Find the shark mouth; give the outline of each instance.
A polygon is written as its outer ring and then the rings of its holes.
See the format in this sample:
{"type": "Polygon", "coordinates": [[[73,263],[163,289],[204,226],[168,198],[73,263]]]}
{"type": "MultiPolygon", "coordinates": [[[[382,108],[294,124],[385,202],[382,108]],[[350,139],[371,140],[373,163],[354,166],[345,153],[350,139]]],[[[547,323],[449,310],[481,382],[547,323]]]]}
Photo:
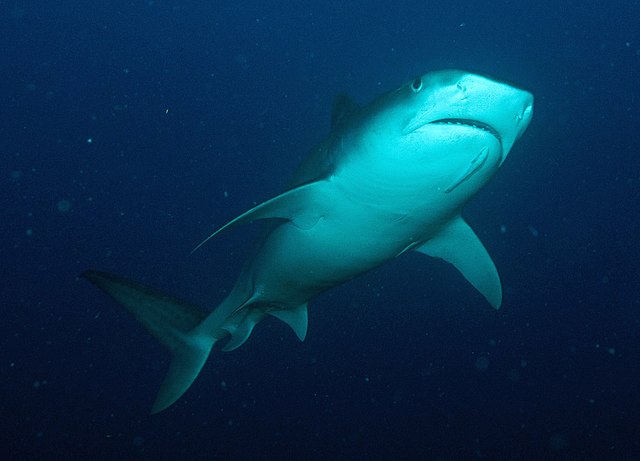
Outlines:
{"type": "Polygon", "coordinates": [[[440,119],[429,122],[428,124],[457,125],[463,126],[467,126],[487,132],[495,137],[500,143],[502,142],[501,137],[497,130],[487,123],[481,122],[477,120],[468,119],[450,118],[443,118],[445,119],[440,119]]]}

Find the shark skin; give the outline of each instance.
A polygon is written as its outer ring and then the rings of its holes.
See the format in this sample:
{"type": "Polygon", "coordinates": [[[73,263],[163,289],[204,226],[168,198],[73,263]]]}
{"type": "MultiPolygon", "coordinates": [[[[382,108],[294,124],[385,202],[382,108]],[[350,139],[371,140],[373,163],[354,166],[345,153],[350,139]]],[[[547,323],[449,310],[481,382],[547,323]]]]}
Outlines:
{"type": "Polygon", "coordinates": [[[84,276],[127,308],[149,332],[169,348],[173,356],[170,367],[153,406],[152,413],[163,410],[177,401],[195,380],[215,343],[226,339],[223,350],[233,350],[245,342],[258,322],[272,315],[289,325],[301,341],[307,334],[307,303],[321,292],[341,284],[411,250],[450,262],[497,310],[503,302],[499,273],[483,245],[461,216],[462,207],[491,179],[528,126],[533,115],[533,96],[527,92],[483,76],[457,70],[444,70],[423,75],[361,107],[346,96],[335,98],[330,135],[313,151],[298,169],[285,192],[241,214],[204,240],[197,249],[210,239],[241,224],[261,219],[277,219],[261,239],[256,253],[247,261],[229,295],[211,312],[119,276],[96,271],[85,271],[84,276]]]}

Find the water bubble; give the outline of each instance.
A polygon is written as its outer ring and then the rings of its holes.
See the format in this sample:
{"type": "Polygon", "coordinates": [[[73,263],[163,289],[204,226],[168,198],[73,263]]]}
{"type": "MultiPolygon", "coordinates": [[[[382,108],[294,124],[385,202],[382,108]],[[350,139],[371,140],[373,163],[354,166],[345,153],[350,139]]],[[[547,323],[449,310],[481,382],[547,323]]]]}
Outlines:
{"type": "Polygon", "coordinates": [[[70,201],[66,199],[61,199],[63,200],[58,201],[57,206],[58,211],[62,213],[66,213],[72,210],[72,205],[70,201]]]}
{"type": "Polygon", "coordinates": [[[489,367],[490,363],[489,359],[485,356],[481,356],[476,359],[475,366],[477,370],[482,372],[486,371],[489,367]]]}

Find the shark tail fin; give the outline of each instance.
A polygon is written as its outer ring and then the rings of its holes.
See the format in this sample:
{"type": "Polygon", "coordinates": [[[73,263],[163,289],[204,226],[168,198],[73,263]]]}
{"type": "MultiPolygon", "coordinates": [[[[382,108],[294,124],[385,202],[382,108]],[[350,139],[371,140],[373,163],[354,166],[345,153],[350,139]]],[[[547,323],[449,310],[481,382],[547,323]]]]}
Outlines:
{"type": "Polygon", "coordinates": [[[171,351],[172,358],[168,373],[159,391],[152,409],[152,414],[157,413],[169,407],[184,394],[201,371],[217,338],[212,336],[195,333],[197,327],[207,317],[207,313],[193,305],[173,298],[159,291],[115,275],[96,271],[86,271],[81,275],[110,295],[121,304],[157,339],[171,351]]]}

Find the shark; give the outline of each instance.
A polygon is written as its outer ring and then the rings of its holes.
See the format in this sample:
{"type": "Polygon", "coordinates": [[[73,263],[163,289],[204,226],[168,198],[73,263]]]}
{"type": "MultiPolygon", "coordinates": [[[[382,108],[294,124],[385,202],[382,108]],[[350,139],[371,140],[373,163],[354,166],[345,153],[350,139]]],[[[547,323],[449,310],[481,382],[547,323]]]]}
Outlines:
{"type": "Polygon", "coordinates": [[[501,308],[502,290],[497,268],[480,240],[461,215],[462,208],[495,175],[514,145],[526,130],[533,116],[533,96],[529,92],[479,74],[458,70],[438,70],[422,75],[362,106],[346,95],[339,95],[334,102],[329,135],[304,159],[283,193],[258,204],[220,227],[195,248],[236,227],[257,220],[269,220],[255,250],[242,267],[236,283],[214,310],[203,309],[159,290],[107,272],[87,270],[82,275],[125,307],[140,323],[172,353],[169,368],[151,410],[155,414],[174,404],[190,387],[207,360],[214,345],[221,342],[223,351],[232,351],[246,342],[256,324],[272,316],[286,323],[301,341],[308,335],[308,302],[319,294],[411,251],[443,260],[453,265],[494,309],[501,308]]]}

